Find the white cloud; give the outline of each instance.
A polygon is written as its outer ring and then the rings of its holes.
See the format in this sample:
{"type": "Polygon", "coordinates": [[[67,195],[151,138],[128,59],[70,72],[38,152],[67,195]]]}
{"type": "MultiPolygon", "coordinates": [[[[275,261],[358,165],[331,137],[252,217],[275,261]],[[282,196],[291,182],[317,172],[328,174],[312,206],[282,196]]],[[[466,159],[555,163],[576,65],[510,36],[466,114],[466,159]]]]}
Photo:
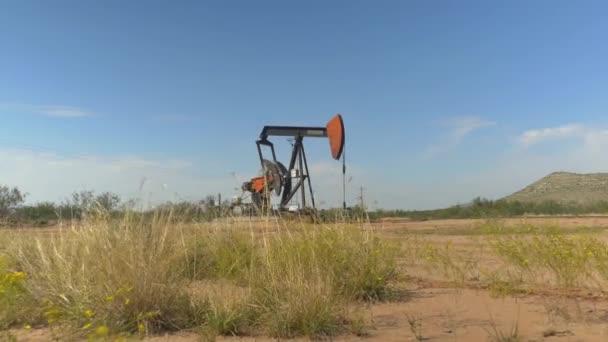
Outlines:
{"type": "Polygon", "coordinates": [[[19,114],[24,113],[42,115],[50,117],[63,118],[80,118],[93,116],[96,115],[92,112],[78,107],[68,106],[37,105],[27,104],[15,104],[5,103],[0,105],[0,112],[3,112],[19,114]]]}
{"type": "MultiPolygon", "coordinates": [[[[359,187],[363,184],[367,203],[371,205],[377,200],[379,208],[428,209],[466,203],[478,196],[497,199],[510,194],[552,172],[563,171],[583,173],[608,172],[608,159],[604,156],[608,148],[608,126],[576,124],[566,124],[551,128],[530,130],[521,133],[512,145],[508,145],[472,168],[465,172],[454,173],[449,162],[438,161],[441,170],[425,173],[426,163],[411,163],[399,177],[365,173],[360,170],[348,170],[356,172],[353,182],[348,185],[349,192],[347,196],[349,205],[356,203],[359,187]],[[547,148],[542,149],[528,148],[521,148],[525,141],[527,147],[543,142],[547,148]],[[565,138],[570,139],[567,144],[562,143],[565,138]]],[[[311,168],[313,184],[319,193],[318,198],[331,204],[341,204],[341,177],[340,164],[327,161],[313,164],[311,168]]],[[[444,144],[437,145],[438,153],[448,151],[451,142],[460,142],[477,129],[494,125],[494,123],[481,120],[453,120],[441,124],[452,129],[447,130],[444,144]]]]}
{"type": "MultiPolygon", "coordinates": [[[[342,163],[335,161],[318,161],[311,163],[309,168],[311,179],[315,193],[316,204],[321,207],[341,207],[342,203],[342,163]]],[[[353,177],[353,171],[358,174],[357,169],[349,166],[347,169],[347,177],[353,177]]]]}
{"type": "Polygon", "coordinates": [[[16,186],[29,193],[28,200],[32,202],[41,201],[61,201],[74,191],[88,189],[99,191],[111,191],[119,194],[125,198],[135,198],[153,204],[169,200],[190,199],[200,199],[206,195],[221,192],[226,196],[232,194],[236,181],[227,173],[223,175],[206,176],[197,174],[195,165],[185,160],[158,160],[142,158],[137,156],[124,156],[113,158],[107,158],[96,156],[64,156],[52,153],[17,149],[0,148],[0,162],[3,166],[0,170],[0,182],[7,185],[16,186]]]}
{"type": "Polygon", "coordinates": [[[474,190],[480,195],[495,198],[501,197],[516,191],[550,173],[557,171],[584,173],[608,172],[608,161],[605,157],[605,152],[608,148],[608,128],[579,124],[568,124],[563,126],[526,131],[519,136],[513,149],[505,150],[498,159],[489,164],[488,168],[470,176],[462,183],[474,190]],[[532,148],[516,148],[522,145],[527,147],[544,142],[550,149],[537,150],[532,148]],[[563,139],[570,139],[571,143],[563,145],[563,139]]]}
{"type": "Polygon", "coordinates": [[[496,122],[482,119],[478,117],[472,116],[466,116],[462,117],[458,117],[445,120],[442,124],[445,126],[449,127],[451,131],[451,135],[454,139],[461,140],[467,135],[479,129],[496,125],[496,122]]]}
{"type": "MultiPolygon", "coordinates": [[[[13,148],[0,148],[0,185],[16,186],[28,193],[28,202],[49,201],[62,202],[74,191],[93,190],[98,192],[109,191],[119,194],[125,199],[137,199],[152,205],[166,201],[193,200],[203,199],[206,195],[221,193],[225,200],[241,194],[240,187],[242,182],[256,175],[243,172],[246,177],[237,177],[235,173],[208,175],[201,174],[200,170],[205,169],[185,160],[157,159],[149,159],[136,156],[122,156],[109,158],[91,155],[85,156],[66,156],[50,152],[44,152],[13,148]]],[[[324,161],[318,162],[312,161],[309,165],[317,207],[327,207],[342,206],[342,182],[341,163],[324,161]]],[[[357,182],[364,182],[364,174],[358,167],[348,165],[348,178],[355,178],[357,182]]],[[[352,203],[354,194],[348,193],[348,202],[352,203]]]]}
{"type": "Polygon", "coordinates": [[[69,118],[76,118],[92,116],[93,113],[86,111],[82,109],[73,107],[57,106],[51,106],[49,107],[39,107],[37,111],[44,115],[52,117],[69,118]]]}
{"type": "Polygon", "coordinates": [[[562,126],[530,130],[526,131],[518,137],[518,142],[523,145],[528,146],[552,139],[559,139],[577,137],[582,137],[588,133],[588,129],[580,124],[568,124],[562,126]]]}
{"type": "Polygon", "coordinates": [[[157,117],[158,119],[162,121],[173,122],[184,122],[191,121],[195,119],[195,117],[191,115],[179,114],[164,114],[166,115],[161,115],[157,117]]]}
{"type": "MultiPolygon", "coordinates": [[[[511,145],[507,145],[493,156],[484,161],[478,169],[470,169],[465,173],[458,175],[451,172],[449,163],[444,163],[446,171],[434,172],[430,175],[419,176],[414,179],[406,176],[386,184],[387,180],[378,181],[374,186],[374,197],[378,199],[385,208],[417,208],[417,209],[445,207],[459,203],[465,203],[478,196],[496,199],[510,194],[552,172],[561,171],[583,173],[608,172],[608,160],[605,156],[605,152],[608,148],[608,127],[604,126],[579,124],[567,124],[559,126],[525,131],[518,135],[511,145]],[[531,148],[542,143],[545,148],[541,149],[531,148]]],[[[466,132],[466,128],[459,131],[466,132]]]]}
{"type": "MultiPolygon", "coordinates": [[[[409,209],[433,208],[468,202],[476,196],[498,198],[509,194],[553,171],[590,172],[608,172],[608,159],[604,157],[608,146],[608,127],[579,124],[568,124],[559,126],[522,132],[514,143],[484,162],[481,170],[471,169],[465,174],[454,174],[448,162],[444,162],[445,170],[426,174],[420,169],[410,174],[411,169],[427,167],[422,163],[413,163],[399,176],[388,176],[377,170],[372,174],[367,165],[348,165],[347,179],[354,179],[347,184],[347,201],[350,206],[357,200],[359,186],[364,186],[367,204],[378,201],[380,207],[409,209]],[[542,142],[553,149],[520,148],[522,145],[531,146],[542,142]],[[560,143],[565,136],[569,139],[568,144],[560,143]]],[[[186,160],[152,159],[139,156],[117,156],[108,158],[99,156],[66,156],[50,152],[0,148],[0,183],[19,187],[30,194],[29,201],[61,201],[75,190],[89,189],[117,192],[125,198],[138,198],[153,203],[181,199],[199,199],[208,194],[220,193],[227,199],[238,194],[242,180],[255,176],[256,167],[255,163],[243,171],[237,170],[242,177],[231,176],[227,168],[225,174],[207,175],[201,171],[209,168],[186,160]]],[[[317,203],[321,207],[340,206],[342,202],[341,163],[323,159],[319,161],[311,160],[309,165],[317,203]]],[[[467,138],[473,131],[496,124],[490,121],[469,117],[446,120],[442,124],[446,129],[442,152],[467,138]]]]}
{"type": "Polygon", "coordinates": [[[441,142],[428,146],[423,153],[423,159],[430,159],[451,149],[462,142],[466,137],[475,131],[488,127],[495,126],[497,122],[482,119],[475,116],[464,116],[462,117],[453,117],[440,122],[439,124],[444,127],[446,131],[441,142]]]}

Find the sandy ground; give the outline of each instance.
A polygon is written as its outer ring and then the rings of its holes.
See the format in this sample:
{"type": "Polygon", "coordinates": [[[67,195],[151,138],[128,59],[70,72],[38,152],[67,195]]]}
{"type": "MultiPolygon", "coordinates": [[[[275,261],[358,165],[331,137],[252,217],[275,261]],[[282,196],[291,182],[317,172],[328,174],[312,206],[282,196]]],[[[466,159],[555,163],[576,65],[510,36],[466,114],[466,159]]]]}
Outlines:
{"type": "MultiPolygon", "coordinates": [[[[519,341],[608,341],[608,295],[602,291],[582,289],[569,294],[551,293],[500,298],[492,298],[489,291],[477,288],[474,283],[462,284],[456,288],[444,281],[410,265],[406,271],[412,278],[403,282],[404,294],[401,299],[388,303],[379,303],[362,307],[357,311],[367,322],[367,336],[360,337],[352,335],[340,336],[331,340],[340,341],[414,341],[418,340],[439,341],[509,341],[494,339],[500,335],[509,336],[513,328],[518,330],[519,341]]],[[[418,235],[409,233],[418,230],[433,230],[466,229],[483,222],[483,220],[440,220],[417,222],[402,220],[385,220],[374,225],[382,235],[395,239],[405,240],[418,235]]],[[[522,218],[502,220],[507,224],[556,225],[573,228],[586,227],[597,227],[599,236],[608,239],[608,233],[599,228],[608,228],[608,217],[552,217],[548,218],[522,218]]],[[[484,258],[483,250],[477,250],[478,245],[467,235],[423,234],[425,241],[439,244],[452,241],[454,248],[462,253],[478,253],[483,262],[492,263],[491,257],[484,258]]],[[[51,339],[47,330],[35,330],[28,331],[13,331],[19,341],[47,341],[51,339]]],[[[152,337],[146,340],[153,342],[169,341],[188,342],[201,341],[201,337],[193,333],[181,333],[172,335],[152,337]]],[[[263,337],[222,337],[217,341],[270,341],[275,340],[263,337]]],[[[308,339],[295,339],[292,341],[304,341],[308,339]]]]}
{"type": "MultiPolygon", "coordinates": [[[[508,336],[516,327],[521,341],[608,341],[608,301],[580,299],[547,298],[534,296],[500,299],[493,298],[485,291],[447,289],[443,288],[420,288],[413,291],[410,298],[402,302],[375,304],[361,310],[361,314],[366,316],[369,326],[367,330],[368,337],[343,336],[332,339],[336,341],[417,341],[416,333],[421,340],[434,341],[493,341],[494,337],[502,333],[508,336]],[[414,329],[410,327],[410,322],[419,327],[414,329]]],[[[192,332],[150,338],[146,341],[155,342],[167,341],[188,342],[201,341],[200,337],[192,332]]],[[[22,331],[15,333],[19,341],[49,341],[51,336],[45,330],[34,330],[27,332],[22,331]]],[[[218,341],[271,341],[275,339],[261,337],[253,337],[243,338],[218,338],[218,341]]],[[[301,338],[292,341],[307,341],[301,338]]]]}
{"type": "MultiPolygon", "coordinates": [[[[421,288],[412,292],[412,297],[404,302],[376,304],[362,310],[369,322],[368,337],[346,336],[334,338],[335,341],[385,341],[390,342],[423,340],[430,341],[492,341],[501,334],[508,336],[513,329],[518,329],[519,341],[608,341],[608,327],[606,323],[608,316],[608,302],[604,301],[573,299],[531,297],[498,299],[490,297],[486,291],[461,290],[438,288],[421,288]],[[409,324],[413,322],[418,327],[413,330],[409,324]]],[[[197,341],[198,336],[191,334],[179,334],[153,338],[148,341],[177,341],[186,342],[197,341]]],[[[222,341],[269,341],[273,339],[259,337],[241,338],[218,338],[222,341]]],[[[304,341],[308,339],[296,339],[292,341],[304,341]]]]}
{"type": "MultiPolygon", "coordinates": [[[[481,219],[451,219],[439,220],[417,221],[412,221],[405,219],[396,219],[384,219],[373,223],[374,226],[384,230],[394,230],[398,231],[409,230],[450,229],[463,229],[487,222],[489,220],[481,219]]],[[[519,225],[523,224],[549,226],[553,225],[556,226],[573,228],[580,227],[604,227],[608,228],[608,216],[581,216],[573,217],[550,216],[546,217],[527,217],[497,219],[490,220],[509,225],[519,225]]]]}

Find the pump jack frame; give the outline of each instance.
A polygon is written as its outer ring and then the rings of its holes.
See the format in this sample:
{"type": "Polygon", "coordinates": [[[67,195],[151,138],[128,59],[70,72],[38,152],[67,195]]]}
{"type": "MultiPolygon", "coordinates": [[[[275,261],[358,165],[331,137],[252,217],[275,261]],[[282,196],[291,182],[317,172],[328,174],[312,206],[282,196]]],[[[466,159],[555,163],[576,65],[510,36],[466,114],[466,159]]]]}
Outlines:
{"type": "Polygon", "coordinates": [[[276,155],[273,143],[268,140],[268,136],[282,136],[293,137],[294,141],[289,166],[284,180],[285,184],[282,190],[281,199],[279,209],[283,211],[299,190],[302,198],[301,209],[307,209],[306,194],[306,183],[308,183],[308,191],[310,195],[310,200],[313,210],[316,210],[314,195],[303,141],[305,137],[327,137],[327,129],[324,127],[298,127],[276,126],[265,126],[260,135],[260,139],[256,141],[259,156],[262,169],[264,169],[262,146],[269,147],[272,154],[273,162],[277,163],[276,155]],[[292,178],[294,170],[299,172],[292,178]],[[292,185],[292,179],[297,179],[296,183],[292,185]]]}

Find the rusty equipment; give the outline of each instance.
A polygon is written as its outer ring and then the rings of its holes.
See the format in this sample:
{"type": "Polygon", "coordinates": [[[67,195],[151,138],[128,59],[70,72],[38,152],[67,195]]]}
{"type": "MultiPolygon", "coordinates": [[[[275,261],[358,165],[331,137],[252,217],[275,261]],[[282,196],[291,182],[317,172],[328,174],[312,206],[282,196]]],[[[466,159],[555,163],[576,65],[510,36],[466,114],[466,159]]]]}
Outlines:
{"type": "MultiPolygon", "coordinates": [[[[333,159],[338,160],[344,155],[345,139],[344,123],[341,115],[337,114],[323,127],[265,126],[260,134],[260,138],[256,142],[262,170],[262,175],[242,184],[242,190],[251,193],[252,202],[259,211],[264,212],[270,209],[270,199],[273,192],[280,198],[279,210],[286,210],[291,200],[300,192],[301,204],[300,210],[316,209],[313,191],[303,141],[305,137],[328,138],[333,159]],[[267,139],[272,136],[292,137],[294,141],[290,160],[288,167],[277,161],[273,143],[267,139]],[[268,147],[271,151],[272,159],[265,159],[261,147],[268,147]],[[307,207],[306,184],[308,185],[311,207],[307,207]]],[[[345,163],[343,169],[343,177],[345,172],[345,163]]]]}

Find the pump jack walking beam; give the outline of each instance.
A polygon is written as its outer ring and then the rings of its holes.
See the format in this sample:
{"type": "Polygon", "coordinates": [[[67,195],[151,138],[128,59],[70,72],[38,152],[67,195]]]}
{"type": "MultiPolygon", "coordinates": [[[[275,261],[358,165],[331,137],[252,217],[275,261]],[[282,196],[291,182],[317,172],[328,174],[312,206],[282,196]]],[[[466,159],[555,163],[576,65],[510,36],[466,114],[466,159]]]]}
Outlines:
{"type": "Polygon", "coordinates": [[[271,150],[273,163],[278,164],[273,143],[268,140],[268,137],[274,136],[293,137],[294,142],[288,169],[282,180],[282,191],[281,195],[280,208],[284,209],[299,190],[301,193],[302,208],[306,208],[306,182],[308,185],[308,190],[310,194],[310,201],[314,210],[316,208],[310,175],[305,151],[303,141],[305,137],[324,138],[329,138],[331,150],[333,158],[337,160],[341,157],[344,147],[345,140],[344,133],[344,127],[341,115],[337,114],[325,127],[304,127],[282,126],[265,126],[260,134],[260,139],[256,141],[259,156],[262,169],[266,168],[262,151],[262,147],[267,147],[271,150]],[[296,183],[292,185],[293,179],[297,179],[296,183]]]}

